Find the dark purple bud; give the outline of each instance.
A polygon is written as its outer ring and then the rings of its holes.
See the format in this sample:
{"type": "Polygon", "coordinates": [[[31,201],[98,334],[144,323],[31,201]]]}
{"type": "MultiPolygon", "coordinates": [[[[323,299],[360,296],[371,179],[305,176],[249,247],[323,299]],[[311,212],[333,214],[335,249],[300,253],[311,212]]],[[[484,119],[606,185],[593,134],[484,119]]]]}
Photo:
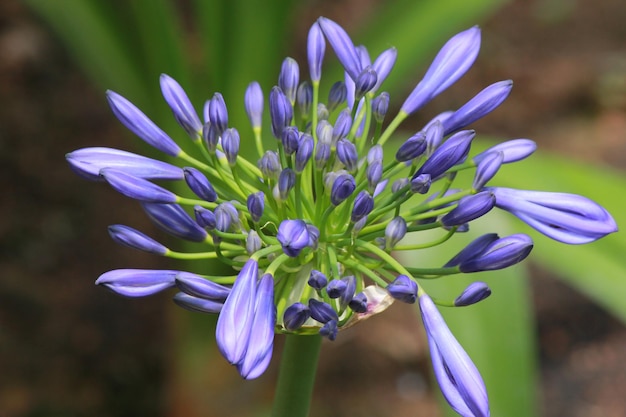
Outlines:
{"type": "Polygon", "coordinates": [[[421,174],[426,173],[431,175],[431,178],[435,179],[446,172],[450,168],[455,165],[462,162],[467,156],[470,149],[471,143],[475,135],[475,131],[460,131],[451,137],[438,148],[433,153],[418,170],[413,177],[414,178],[421,174]]]}
{"type": "Polygon", "coordinates": [[[339,297],[340,305],[343,310],[353,298],[356,290],[356,280],[355,276],[351,275],[349,276],[344,276],[341,280],[346,283],[345,289],[339,297]]]}
{"type": "Polygon", "coordinates": [[[325,46],[326,46],[322,31],[317,22],[310,27],[307,39],[307,57],[311,80],[315,82],[319,82],[321,75],[321,69],[325,51],[325,46]]]}
{"type": "Polygon", "coordinates": [[[536,144],[534,141],[527,139],[513,139],[496,145],[477,155],[472,160],[478,165],[485,157],[491,153],[495,153],[502,152],[503,154],[502,164],[519,161],[531,155],[536,149],[536,144]]]}
{"type": "Polygon", "coordinates": [[[399,178],[393,182],[391,190],[392,190],[392,193],[396,193],[399,192],[404,189],[409,185],[409,181],[408,178],[399,178]]]}
{"type": "Polygon", "coordinates": [[[347,174],[341,174],[336,177],[333,183],[331,193],[331,203],[335,206],[337,206],[347,199],[354,191],[356,188],[356,184],[354,179],[351,175],[347,174]]]}
{"type": "Polygon", "coordinates": [[[398,150],[396,154],[396,160],[399,162],[403,162],[410,161],[418,157],[423,154],[426,150],[427,146],[426,138],[423,132],[418,132],[402,144],[398,150]]]}
{"type": "Polygon", "coordinates": [[[354,206],[351,215],[351,222],[357,222],[361,219],[369,214],[373,210],[374,206],[374,201],[370,194],[366,191],[361,191],[356,197],[354,202],[354,206]]]}
{"type": "Polygon", "coordinates": [[[300,173],[305,170],[306,165],[311,158],[313,152],[314,146],[314,141],[312,136],[307,133],[303,133],[300,138],[300,142],[297,150],[295,156],[295,160],[294,169],[296,173],[300,173]]]}
{"type": "Polygon", "coordinates": [[[177,237],[188,240],[198,242],[203,242],[206,238],[207,232],[193,220],[182,207],[176,204],[164,204],[141,202],[142,207],[150,219],[158,226],[165,231],[177,237]]]}
{"type": "Polygon", "coordinates": [[[492,233],[490,234],[485,234],[474,240],[469,244],[454,257],[443,266],[446,267],[453,267],[458,265],[463,262],[470,260],[486,250],[488,246],[499,238],[497,234],[492,233]]]}
{"type": "Polygon", "coordinates": [[[240,137],[238,131],[234,128],[229,128],[224,131],[222,135],[222,146],[227,159],[230,165],[234,166],[236,162],[239,150],[240,142],[240,137]]]}
{"type": "Polygon", "coordinates": [[[346,139],[340,139],[337,143],[337,157],[346,168],[350,172],[355,172],[357,168],[358,164],[358,155],[356,147],[353,143],[346,139]]]}
{"type": "Polygon", "coordinates": [[[313,98],[313,88],[309,81],[305,81],[300,84],[297,90],[296,95],[296,103],[300,111],[301,116],[304,120],[308,120],[311,109],[313,98]]]}
{"type": "Polygon", "coordinates": [[[335,52],[336,55],[345,70],[353,80],[356,80],[361,72],[362,68],[360,59],[356,49],[350,38],[343,28],[333,21],[323,17],[319,17],[318,23],[327,40],[335,52]]]}
{"type": "Polygon", "coordinates": [[[382,161],[375,161],[368,165],[366,172],[366,176],[368,183],[368,188],[370,192],[374,192],[376,188],[382,177],[383,170],[382,161]]]}
{"type": "Polygon", "coordinates": [[[224,302],[230,293],[231,289],[230,288],[211,281],[199,275],[187,272],[179,272],[175,278],[175,283],[179,290],[189,295],[200,298],[222,302],[224,302]]]}
{"type": "Polygon", "coordinates": [[[283,325],[287,330],[292,331],[299,329],[310,317],[310,312],[309,307],[299,302],[297,302],[288,307],[285,311],[283,317],[283,325]]]}
{"type": "Polygon", "coordinates": [[[245,109],[253,129],[257,129],[261,128],[264,102],[263,92],[258,82],[252,82],[247,87],[244,98],[245,109]]]}
{"type": "Polygon", "coordinates": [[[295,220],[283,220],[279,226],[277,235],[276,237],[281,245],[284,253],[291,257],[297,257],[302,250],[309,245],[310,238],[308,229],[306,223],[301,220],[297,219],[295,220]]]}
{"type": "Polygon", "coordinates": [[[178,123],[189,135],[194,140],[198,138],[202,130],[202,124],[194,108],[185,92],[179,84],[172,78],[165,74],[161,74],[160,79],[160,84],[163,96],[172,111],[175,118],[178,123]]]}
{"type": "Polygon", "coordinates": [[[126,127],[143,140],[150,145],[168,155],[175,157],[180,154],[181,148],[164,132],[142,112],[128,100],[115,92],[109,90],[107,93],[107,99],[114,114],[126,127]]]}
{"type": "Polygon", "coordinates": [[[314,269],[315,270],[311,270],[310,276],[308,280],[308,285],[317,290],[320,290],[324,288],[328,284],[328,280],[326,276],[326,275],[319,271],[314,269]]]}
{"type": "Polygon", "coordinates": [[[338,329],[337,321],[335,320],[331,320],[323,325],[320,329],[319,332],[320,335],[327,338],[331,341],[335,340],[337,335],[338,329]]]}
{"type": "Polygon", "coordinates": [[[223,132],[227,129],[228,125],[228,113],[226,105],[223,96],[219,93],[215,93],[211,99],[209,103],[209,120],[211,124],[214,128],[217,136],[221,136],[223,132]]]}
{"type": "Polygon", "coordinates": [[[123,225],[112,225],[107,228],[111,237],[116,243],[129,247],[143,251],[159,255],[164,255],[169,251],[166,247],[155,240],[131,227],[123,225]]]}
{"type": "Polygon", "coordinates": [[[374,88],[378,79],[376,71],[370,66],[364,68],[355,81],[355,101],[358,101],[374,88]]]}
{"type": "Polygon", "coordinates": [[[139,178],[120,170],[113,168],[104,168],[100,173],[105,179],[114,189],[127,197],[141,201],[156,203],[175,203],[178,197],[174,193],[147,180],[139,178]]]}
{"type": "Polygon", "coordinates": [[[225,202],[218,205],[215,209],[216,229],[222,232],[227,232],[233,226],[237,226],[239,223],[239,218],[237,209],[229,202],[225,202]]]}
{"type": "Polygon", "coordinates": [[[334,310],[332,306],[324,302],[313,299],[309,299],[309,306],[311,318],[321,323],[326,323],[332,320],[338,320],[338,316],[336,311],[334,310]]]}
{"type": "Polygon", "coordinates": [[[283,129],[282,135],[281,139],[285,154],[289,156],[296,152],[299,146],[300,139],[300,135],[298,129],[294,126],[288,126],[283,129]]]}
{"type": "Polygon", "coordinates": [[[399,275],[393,282],[389,284],[386,288],[388,292],[393,298],[406,303],[413,304],[417,299],[418,286],[416,282],[407,276],[405,275],[399,275]]]}
{"type": "Polygon", "coordinates": [[[183,178],[183,173],[182,169],[170,164],[121,150],[103,147],[93,147],[80,149],[66,154],[66,159],[73,170],[82,177],[91,180],[101,180],[100,171],[105,168],[113,168],[139,178],[147,179],[170,180],[179,180],[183,178]]]}
{"type": "Polygon", "coordinates": [[[246,237],[246,251],[248,255],[252,255],[256,252],[262,248],[262,242],[258,234],[255,230],[250,230],[246,237]]]}
{"type": "Polygon", "coordinates": [[[376,59],[372,65],[372,68],[376,71],[377,77],[377,81],[372,91],[378,90],[383,82],[387,77],[393,68],[397,57],[397,52],[396,48],[389,48],[381,53],[376,59]]]}
{"type": "Polygon", "coordinates": [[[101,285],[118,294],[129,297],[141,297],[151,295],[174,286],[175,276],[181,271],[169,270],[153,270],[131,269],[119,269],[106,272],[99,277],[96,281],[96,285],[101,285]]]}
{"type": "Polygon", "coordinates": [[[382,123],[385,117],[389,107],[389,103],[390,97],[387,92],[382,92],[381,94],[372,100],[372,113],[375,119],[378,123],[382,123]]]}
{"type": "Polygon", "coordinates": [[[223,302],[196,297],[179,291],[173,298],[174,303],[180,307],[193,312],[215,314],[220,312],[223,307],[223,302]]]}
{"type": "Polygon", "coordinates": [[[348,304],[349,306],[354,312],[359,313],[363,313],[367,312],[367,305],[368,301],[366,295],[362,292],[357,294],[350,300],[348,304]]]}
{"type": "Polygon", "coordinates": [[[209,152],[215,153],[221,132],[218,132],[217,128],[209,122],[208,122],[203,125],[202,136],[203,141],[205,145],[209,152]]]}
{"type": "Polygon", "coordinates": [[[491,290],[486,283],[482,282],[472,282],[454,301],[454,305],[458,307],[463,306],[468,306],[479,302],[483,300],[491,295],[491,290]]]}
{"type": "Polygon", "coordinates": [[[347,108],[340,112],[333,128],[332,139],[333,143],[336,143],[340,138],[345,138],[348,134],[352,125],[352,117],[349,109],[347,108]]]}
{"type": "Polygon", "coordinates": [[[200,198],[209,202],[215,202],[217,199],[217,195],[213,187],[210,182],[204,174],[195,168],[191,167],[186,167],[184,170],[185,180],[189,188],[200,198]]]}
{"type": "Polygon", "coordinates": [[[499,169],[503,162],[504,154],[501,152],[492,152],[483,157],[477,167],[472,186],[473,190],[481,190],[489,180],[493,178],[499,169]]]}
{"type": "Polygon", "coordinates": [[[262,216],[264,211],[264,193],[261,191],[249,195],[247,199],[247,207],[253,221],[254,222],[258,222],[262,216]]]}
{"type": "Polygon", "coordinates": [[[329,297],[334,299],[339,297],[343,295],[346,290],[347,282],[340,279],[333,279],[327,284],[326,291],[329,297]]]}
{"type": "Polygon", "coordinates": [[[194,212],[196,221],[200,227],[205,228],[209,230],[212,230],[216,228],[216,219],[214,213],[210,210],[200,206],[196,205],[194,208],[194,212]]]}
{"type": "Polygon", "coordinates": [[[286,200],[290,191],[292,190],[295,185],[296,179],[296,175],[294,171],[290,168],[286,168],[281,171],[278,180],[278,184],[279,198],[282,200],[286,200]]]}
{"type": "Polygon", "coordinates": [[[432,182],[430,174],[420,174],[412,179],[410,182],[411,184],[411,192],[421,194],[426,194],[429,190],[432,182]]]}
{"type": "Polygon", "coordinates": [[[279,87],[274,86],[271,91],[269,99],[272,133],[275,138],[280,139],[282,135],[282,132],[285,127],[289,126],[293,117],[293,111],[292,106],[288,99],[279,87]]]}
{"type": "Polygon", "coordinates": [[[466,196],[460,199],[457,207],[442,217],[441,221],[443,225],[448,227],[457,226],[467,223],[482,216],[491,210],[495,206],[496,200],[495,195],[487,190],[474,195],[466,196]]]}
{"type": "Polygon", "coordinates": [[[329,91],[327,106],[329,111],[333,111],[345,102],[347,97],[347,91],[345,83],[341,81],[336,81],[331,87],[329,91]]]}
{"type": "Polygon", "coordinates": [[[278,154],[273,151],[266,151],[262,158],[259,160],[257,165],[263,174],[264,177],[270,179],[277,179],[281,171],[281,166],[278,154]]]}
{"type": "Polygon", "coordinates": [[[287,57],[282,64],[278,80],[278,85],[292,105],[295,101],[296,97],[296,92],[299,82],[299,67],[297,62],[293,58],[287,57]]]}
{"type": "Polygon", "coordinates": [[[407,229],[407,224],[403,217],[397,216],[390,221],[387,225],[385,231],[385,248],[388,250],[393,248],[399,241],[403,239],[406,233],[407,229]]]}
{"type": "Polygon", "coordinates": [[[525,259],[533,248],[533,242],[527,235],[521,234],[516,234],[496,240],[487,246],[484,250],[473,257],[460,262],[459,267],[460,271],[466,273],[502,269],[520,262],[525,259]]]}

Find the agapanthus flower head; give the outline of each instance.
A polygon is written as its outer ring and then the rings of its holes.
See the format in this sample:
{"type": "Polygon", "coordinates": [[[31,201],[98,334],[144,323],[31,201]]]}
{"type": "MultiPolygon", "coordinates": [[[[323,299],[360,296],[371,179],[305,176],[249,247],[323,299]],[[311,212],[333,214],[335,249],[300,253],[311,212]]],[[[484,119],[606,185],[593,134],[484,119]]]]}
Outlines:
{"type": "MultiPolygon", "coordinates": [[[[130,226],[114,225],[108,228],[113,241],[132,248],[175,259],[219,259],[236,271],[222,276],[203,275],[201,271],[119,269],[102,274],[96,283],[128,297],[146,296],[176,287],[174,302],[187,310],[217,315],[216,342],[221,353],[247,380],[262,375],[271,360],[274,334],[319,335],[334,341],[342,330],[384,310],[395,301],[419,303],[437,378],[447,400],[462,417],[488,416],[489,412],[485,386],[472,362],[446,326],[433,301],[419,283],[421,278],[442,279],[452,274],[502,269],[523,261],[534,246],[529,236],[518,233],[501,238],[494,232],[477,238],[440,268],[419,252],[423,247],[443,245],[495,207],[506,210],[553,239],[569,243],[588,243],[616,230],[614,219],[600,206],[581,196],[487,187],[502,165],[529,157],[537,146],[529,139],[509,140],[472,157],[473,130],[461,130],[501,105],[511,90],[511,81],[493,83],[455,111],[442,111],[416,133],[403,136],[397,129],[403,121],[459,79],[475,61],[480,45],[480,29],[473,27],[454,36],[442,47],[424,76],[392,116],[389,94],[377,92],[394,67],[398,51],[392,47],[374,55],[363,46],[356,46],[340,24],[322,17],[313,24],[307,37],[309,80],[300,80],[299,64],[292,58],[284,59],[276,86],[262,86],[254,81],[248,85],[242,101],[251,126],[233,126],[223,97],[218,91],[204,104],[201,121],[181,85],[168,75],[160,76],[161,91],[176,120],[190,139],[182,147],[127,99],[109,90],[107,97],[115,116],[133,133],[174,160],[169,163],[110,148],[83,148],[66,155],[70,167],[85,179],[105,181],[121,194],[138,201],[150,220],[173,237],[195,242],[195,253],[178,253],[130,226]],[[327,41],[345,70],[345,80],[321,80],[327,41]],[[413,244],[406,236],[426,230],[442,235],[428,244],[413,244]],[[409,250],[420,266],[405,267],[392,252],[409,250]],[[320,86],[331,89],[326,104],[320,97],[320,86]],[[262,126],[263,111],[269,111],[271,126],[262,126]],[[171,189],[169,181],[176,181],[190,190],[171,189]],[[456,175],[465,170],[475,175],[456,175]],[[264,101],[263,89],[270,92],[264,101]]],[[[491,294],[486,284],[473,283],[450,306],[471,305],[491,294]]]]}

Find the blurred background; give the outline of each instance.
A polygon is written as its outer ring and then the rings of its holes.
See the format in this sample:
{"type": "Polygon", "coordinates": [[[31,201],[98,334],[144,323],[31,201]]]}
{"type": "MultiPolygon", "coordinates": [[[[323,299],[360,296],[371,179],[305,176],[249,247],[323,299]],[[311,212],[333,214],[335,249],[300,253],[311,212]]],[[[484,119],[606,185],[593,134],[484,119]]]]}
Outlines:
{"type": "MultiPolygon", "coordinates": [[[[247,2],[175,1],[139,1],[4,0],[0,1],[0,183],[4,193],[0,205],[0,416],[265,416],[271,404],[281,348],[280,337],[270,370],[258,380],[246,383],[215,351],[211,318],[176,309],[168,293],[134,301],[118,297],[92,284],[101,273],[114,268],[172,268],[168,261],[117,246],[107,238],[106,225],[124,222],[163,239],[133,202],[118,195],[105,185],[88,183],[70,172],[63,155],[80,147],[97,146],[144,150],[111,114],[104,95],[106,87],[123,93],[166,127],[173,126],[158,91],[158,73],[176,74],[198,106],[216,91],[223,91],[233,117],[243,127],[243,90],[252,79],[260,80],[266,92],[275,83],[282,57],[289,55],[299,59],[303,78],[307,73],[305,56],[306,32],[317,16],[324,15],[342,24],[358,43],[379,45],[374,54],[391,45],[398,46],[403,75],[393,86],[392,99],[397,107],[422,75],[430,59],[449,36],[477,23],[484,29],[481,56],[466,76],[402,128],[415,131],[440,110],[458,107],[485,86],[501,79],[513,78],[516,86],[507,102],[475,127],[483,135],[500,138],[530,137],[546,155],[555,152],[576,164],[581,175],[592,182],[596,171],[611,178],[612,189],[620,190],[626,155],[626,1],[612,0],[451,1],[427,1],[331,0],[287,2],[274,1],[262,10],[242,11],[247,2]],[[422,19],[400,33],[392,18],[414,3],[424,8],[422,19]],[[177,26],[162,26],[158,12],[176,10],[177,26]],[[401,41],[416,47],[415,54],[401,48],[401,41]],[[237,13],[248,15],[249,25],[237,13]]],[[[527,357],[508,356],[508,361],[535,364],[537,371],[518,379],[515,373],[497,383],[512,390],[530,385],[531,395],[523,399],[525,416],[626,417],[623,389],[626,381],[626,314],[614,304],[601,303],[608,293],[624,301],[623,269],[598,263],[598,274],[574,278],[573,288],[562,271],[549,268],[549,253],[525,263],[529,331],[527,357]],[[585,280],[604,284],[604,292],[585,289],[585,280]]],[[[395,305],[385,313],[340,334],[336,342],[323,345],[311,416],[442,416],[435,386],[430,382],[428,353],[420,321],[412,307],[395,305]]],[[[508,338],[507,321],[517,319],[504,311],[499,319],[505,324],[488,335],[496,342],[508,338]]],[[[588,253],[566,248],[554,257],[563,263],[588,253]]],[[[611,236],[608,241],[620,261],[624,239],[611,236]]],[[[530,163],[524,166],[529,177],[539,168],[530,163]]],[[[623,205],[608,207],[617,216],[623,205]]],[[[534,234],[538,248],[546,239],[534,234]]],[[[604,182],[585,186],[602,190],[604,182]]],[[[565,191],[580,192],[575,185],[565,191]]]]}

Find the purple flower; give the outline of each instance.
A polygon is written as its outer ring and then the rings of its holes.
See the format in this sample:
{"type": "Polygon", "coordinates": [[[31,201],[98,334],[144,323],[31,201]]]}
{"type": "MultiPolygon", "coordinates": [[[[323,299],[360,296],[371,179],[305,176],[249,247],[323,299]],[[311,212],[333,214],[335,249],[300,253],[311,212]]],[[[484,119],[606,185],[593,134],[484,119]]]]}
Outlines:
{"type": "Polygon", "coordinates": [[[377,80],[375,85],[372,89],[372,91],[377,91],[380,87],[382,83],[387,77],[393,68],[397,57],[397,52],[396,48],[389,48],[381,53],[376,59],[372,65],[373,70],[377,73],[377,80]]]}
{"type": "Polygon", "coordinates": [[[313,99],[313,87],[309,81],[303,81],[299,86],[296,93],[296,104],[298,108],[303,119],[308,120],[311,107],[313,99]]]}
{"type": "Polygon", "coordinates": [[[358,153],[356,147],[353,143],[346,139],[340,139],[337,143],[337,147],[336,149],[338,158],[348,171],[352,172],[356,171],[358,162],[358,153]]]}
{"type": "Polygon", "coordinates": [[[291,155],[296,152],[299,146],[300,136],[298,129],[294,126],[288,126],[283,129],[281,137],[281,141],[286,155],[290,156],[291,155]]]}
{"type": "Polygon", "coordinates": [[[329,111],[333,111],[337,107],[345,102],[347,97],[347,89],[345,83],[342,81],[336,81],[331,87],[329,91],[328,98],[327,106],[329,111]]]}
{"type": "Polygon", "coordinates": [[[169,270],[154,270],[132,269],[116,269],[103,274],[95,281],[96,285],[101,285],[118,294],[129,297],[141,297],[151,295],[174,286],[176,275],[181,271],[169,270]]]}
{"type": "Polygon", "coordinates": [[[572,194],[537,191],[518,190],[509,188],[494,187],[488,189],[496,195],[496,206],[513,214],[532,227],[551,238],[564,243],[573,244],[582,244],[592,242],[606,235],[617,231],[617,226],[611,215],[602,207],[596,203],[584,197],[572,194]]]}
{"type": "Polygon", "coordinates": [[[351,299],[348,304],[351,310],[352,310],[356,313],[363,313],[367,312],[367,302],[368,304],[367,296],[362,292],[360,292],[351,299]]]}
{"type": "Polygon", "coordinates": [[[235,165],[239,151],[240,141],[240,137],[237,129],[233,128],[229,128],[224,131],[222,135],[222,143],[223,149],[229,164],[233,167],[235,165]]]}
{"type": "Polygon", "coordinates": [[[309,279],[308,280],[308,285],[317,290],[320,290],[326,286],[328,282],[326,275],[319,271],[314,269],[315,270],[311,270],[309,279]]]}
{"type": "Polygon", "coordinates": [[[355,100],[360,100],[363,96],[369,92],[375,87],[378,77],[376,71],[370,66],[366,66],[361,72],[355,81],[355,100]]]}
{"type": "Polygon", "coordinates": [[[362,70],[361,61],[356,49],[349,36],[342,27],[328,18],[320,17],[317,21],[327,40],[335,52],[340,62],[353,81],[356,81],[362,70]]]}
{"type": "Polygon", "coordinates": [[[479,302],[483,300],[491,295],[491,290],[486,283],[482,282],[472,282],[454,301],[454,305],[458,307],[461,306],[468,306],[479,302]]]}
{"type": "Polygon", "coordinates": [[[335,206],[337,206],[347,199],[354,191],[356,187],[355,178],[348,174],[339,174],[335,179],[332,186],[331,195],[331,203],[335,206]]]}
{"type": "Polygon", "coordinates": [[[278,84],[281,89],[293,106],[296,98],[296,92],[299,82],[299,67],[297,61],[289,57],[283,61],[279,75],[278,84]]]}
{"type": "Polygon", "coordinates": [[[433,153],[419,169],[413,177],[414,178],[424,173],[430,174],[433,179],[434,179],[445,173],[448,169],[464,160],[467,156],[470,149],[471,143],[475,135],[474,131],[469,130],[456,133],[435,150],[433,153]]]}
{"type": "Polygon", "coordinates": [[[292,331],[296,330],[302,326],[310,317],[310,312],[309,307],[299,302],[297,302],[288,307],[285,311],[283,318],[283,324],[286,329],[292,331]]]}
{"type": "Polygon", "coordinates": [[[337,312],[334,310],[332,306],[324,302],[314,299],[309,299],[309,306],[311,318],[321,323],[326,323],[332,320],[338,320],[337,312]]]}
{"type": "Polygon", "coordinates": [[[325,51],[325,42],[322,31],[318,23],[314,23],[310,28],[307,39],[307,56],[311,80],[315,82],[319,82],[321,75],[321,69],[325,51]]]}
{"type": "Polygon", "coordinates": [[[223,309],[223,302],[214,300],[197,297],[182,292],[178,292],[173,298],[174,303],[180,307],[193,312],[206,313],[213,314],[218,313],[223,309]]]}
{"type": "Polygon", "coordinates": [[[151,253],[159,255],[164,255],[169,251],[166,247],[148,236],[128,226],[122,225],[112,225],[107,228],[111,237],[115,242],[125,246],[151,253]]]}
{"type": "Polygon", "coordinates": [[[329,297],[333,299],[338,298],[344,294],[347,286],[347,282],[343,280],[339,279],[333,279],[327,284],[326,291],[329,297]]]}
{"type": "Polygon", "coordinates": [[[374,200],[368,192],[364,190],[358,193],[355,199],[354,204],[351,216],[351,222],[357,222],[361,219],[369,214],[373,210],[374,206],[374,200]]]}
{"type": "Polygon", "coordinates": [[[270,113],[272,133],[277,139],[281,138],[283,129],[288,126],[289,126],[293,117],[293,109],[291,104],[288,99],[279,87],[273,87],[270,93],[269,101],[270,107],[270,113]]]}
{"type": "Polygon", "coordinates": [[[194,140],[198,139],[202,129],[202,124],[194,108],[182,87],[172,78],[165,74],[161,74],[160,83],[163,96],[165,100],[171,109],[176,120],[179,124],[190,136],[194,140]]]}
{"type": "Polygon", "coordinates": [[[472,160],[477,164],[479,164],[491,153],[503,152],[503,158],[502,163],[509,163],[521,160],[532,154],[536,149],[536,144],[534,141],[527,139],[514,139],[498,144],[475,156],[472,160]]]}
{"type": "Polygon", "coordinates": [[[221,136],[223,132],[227,129],[228,125],[228,113],[226,105],[223,96],[219,93],[215,93],[208,103],[208,112],[209,120],[211,124],[215,130],[216,136],[221,136]]]}
{"type": "Polygon", "coordinates": [[[251,217],[254,222],[258,222],[262,216],[264,211],[264,193],[261,191],[249,195],[247,199],[247,207],[251,217]]]}
{"type": "Polygon", "coordinates": [[[194,213],[196,221],[200,227],[205,228],[211,230],[215,229],[217,224],[216,219],[214,213],[210,210],[200,206],[196,205],[194,208],[194,213]]]}
{"type": "Polygon", "coordinates": [[[488,181],[494,177],[502,164],[504,159],[504,154],[501,150],[497,152],[490,152],[481,159],[477,166],[476,173],[473,181],[472,188],[475,190],[481,190],[488,181]]]}
{"type": "Polygon", "coordinates": [[[385,231],[385,248],[388,250],[392,249],[399,241],[403,239],[407,231],[407,225],[405,220],[401,216],[397,216],[390,221],[387,225],[385,231]]]}
{"type": "Polygon", "coordinates": [[[407,276],[405,275],[398,275],[395,280],[386,287],[387,292],[395,299],[406,303],[413,304],[417,299],[418,286],[416,282],[407,276]]]}
{"type": "Polygon", "coordinates": [[[281,222],[278,229],[277,238],[281,245],[284,253],[291,257],[294,257],[298,256],[302,249],[308,246],[310,237],[309,236],[309,232],[305,222],[299,219],[297,220],[285,220],[281,222]]]}
{"type": "Polygon", "coordinates": [[[478,218],[490,211],[494,206],[496,202],[494,194],[488,191],[483,191],[474,195],[466,196],[460,199],[457,207],[442,217],[441,221],[443,225],[449,227],[458,226],[478,218]]]}
{"type": "Polygon", "coordinates": [[[203,173],[192,167],[185,167],[184,172],[185,180],[189,188],[200,198],[209,202],[215,202],[217,199],[217,195],[211,183],[203,173]]]}
{"type": "Polygon", "coordinates": [[[246,112],[253,129],[260,129],[262,124],[262,120],[264,101],[263,92],[258,82],[253,82],[248,85],[245,93],[244,102],[246,112]]]}
{"type": "Polygon", "coordinates": [[[294,169],[297,174],[303,172],[306,166],[312,155],[314,147],[314,141],[312,136],[307,133],[301,134],[300,142],[295,154],[295,158],[294,169]]]}
{"type": "Polygon", "coordinates": [[[101,170],[101,174],[105,179],[115,190],[128,197],[141,201],[156,203],[175,203],[178,197],[174,193],[147,180],[139,178],[120,170],[113,168],[106,168],[101,170]]]}
{"type": "Polygon", "coordinates": [[[150,219],[159,227],[174,236],[184,239],[197,242],[203,242],[207,236],[206,231],[202,228],[177,204],[163,204],[142,202],[142,207],[150,219]]]}
{"type": "Polygon", "coordinates": [[[382,93],[372,100],[372,113],[377,123],[382,123],[387,113],[389,106],[390,95],[386,92],[382,92],[382,93]]]}
{"type": "Polygon", "coordinates": [[[453,267],[465,262],[469,261],[482,253],[495,241],[499,239],[498,235],[494,233],[483,235],[475,239],[443,266],[445,267],[453,267]]]}
{"type": "Polygon", "coordinates": [[[486,417],[490,415],[488,399],[485,385],[480,374],[470,358],[448,328],[443,318],[428,295],[424,294],[419,297],[419,303],[428,340],[434,373],[444,396],[452,408],[463,417],[486,417]]]}
{"type": "Polygon", "coordinates": [[[418,132],[403,143],[398,150],[395,157],[398,162],[404,162],[412,160],[418,157],[423,154],[427,147],[426,138],[423,132],[418,132]]]}
{"type": "Polygon", "coordinates": [[[175,284],[181,291],[189,295],[203,299],[213,300],[223,302],[226,300],[231,290],[230,288],[211,281],[201,276],[188,272],[179,272],[175,278],[175,284]]]}
{"type": "MultiPolygon", "coordinates": [[[[463,259],[458,264],[461,272],[466,273],[502,269],[518,263],[525,259],[533,248],[533,242],[527,235],[521,234],[516,234],[495,240],[488,244],[482,251],[478,252],[478,243],[473,247],[474,251],[473,256],[463,256],[463,259]]],[[[485,243],[490,239],[485,239],[481,243],[485,243]]],[[[469,251],[464,255],[470,255],[469,251]]]]}

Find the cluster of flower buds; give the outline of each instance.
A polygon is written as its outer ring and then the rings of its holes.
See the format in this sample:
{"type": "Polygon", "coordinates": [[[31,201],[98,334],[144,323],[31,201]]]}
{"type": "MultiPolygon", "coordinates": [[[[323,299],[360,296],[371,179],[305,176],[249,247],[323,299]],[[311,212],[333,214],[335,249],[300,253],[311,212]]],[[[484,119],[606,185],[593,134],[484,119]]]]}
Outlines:
{"type": "Polygon", "coordinates": [[[470,158],[470,148],[476,133],[466,127],[498,107],[510,93],[512,81],[500,81],[484,89],[457,110],[440,114],[405,141],[388,144],[401,122],[459,79],[472,65],[480,48],[480,31],[476,26],[456,35],[443,46],[426,73],[392,119],[387,116],[390,95],[379,90],[396,62],[396,49],[386,49],[372,61],[366,48],[355,44],[337,23],[320,17],[307,34],[309,79],[300,82],[301,71],[296,61],[287,57],[266,102],[262,87],[254,81],[247,88],[243,102],[253,129],[244,132],[230,126],[226,104],[219,92],[205,102],[201,120],[181,86],[166,74],[160,80],[164,98],[191,141],[187,152],[128,100],[113,91],[106,94],[114,114],[128,129],[155,148],[178,161],[184,168],[128,152],[107,148],[84,148],[66,155],[71,167],[84,178],[107,181],[118,192],[139,201],[148,217],[169,234],[198,244],[203,250],[193,253],[177,252],[125,224],[111,226],[109,231],[114,241],[136,249],[176,259],[218,259],[235,269],[236,275],[212,276],[172,270],[113,270],[102,275],[96,282],[124,296],[144,296],[176,286],[175,303],[193,311],[219,314],[216,337],[221,354],[247,379],[262,375],[271,359],[274,333],[320,334],[334,341],[339,330],[384,310],[395,300],[419,304],[429,343],[436,377],[450,405],[463,416],[488,416],[489,412],[486,390],[478,371],[446,325],[434,304],[465,306],[484,300],[492,291],[483,283],[473,283],[454,302],[433,301],[418,283],[421,279],[505,268],[526,259],[534,243],[523,233],[502,237],[492,233],[479,237],[443,266],[404,267],[390,252],[417,249],[442,244],[495,207],[508,211],[542,233],[558,241],[576,244],[590,242],[616,230],[615,222],[602,207],[583,197],[567,194],[519,190],[486,186],[501,166],[531,156],[536,146],[530,139],[509,140],[470,158]],[[328,43],[345,70],[345,79],[326,86],[329,92],[326,104],[320,98],[322,64],[328,43]],[[442,234],[430,244],[401,244],[406,234],[436,229],[442,234]],[[183,181],[195,197],[180,195],[153,181],[183,181]],[[475,171],[472,184],[454,189],[457,171],[475,171]],[[257,156],[252,163],[240,154],[241,142],[256,148],[257,156]],[[271,122],[269,129],[261,124],[267,108],[271,122]],[[271,134],[273,145],[266,149],[265,134],[271,134]]]}

